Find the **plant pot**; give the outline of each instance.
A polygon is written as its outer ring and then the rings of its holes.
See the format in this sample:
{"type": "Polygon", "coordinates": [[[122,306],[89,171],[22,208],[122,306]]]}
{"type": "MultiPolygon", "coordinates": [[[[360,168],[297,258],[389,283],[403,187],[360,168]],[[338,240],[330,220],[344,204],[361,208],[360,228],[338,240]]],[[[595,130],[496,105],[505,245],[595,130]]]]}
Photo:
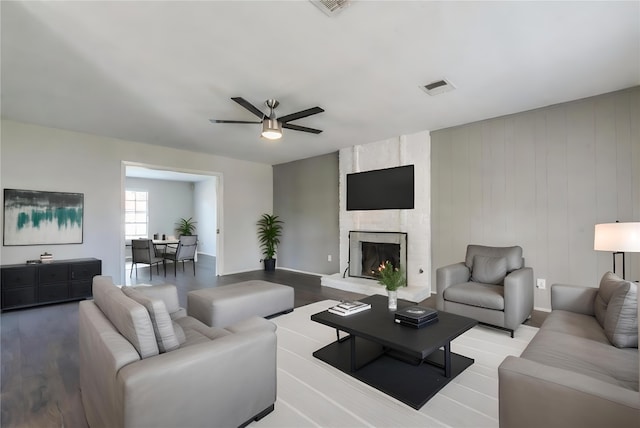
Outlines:
{"type": "Polygon", "coordinates": [[[276,263],[276,259],[274,258],[270,258],[272,259],[264,259],[264,270],[267,271],[275,271],[276,263]]]}

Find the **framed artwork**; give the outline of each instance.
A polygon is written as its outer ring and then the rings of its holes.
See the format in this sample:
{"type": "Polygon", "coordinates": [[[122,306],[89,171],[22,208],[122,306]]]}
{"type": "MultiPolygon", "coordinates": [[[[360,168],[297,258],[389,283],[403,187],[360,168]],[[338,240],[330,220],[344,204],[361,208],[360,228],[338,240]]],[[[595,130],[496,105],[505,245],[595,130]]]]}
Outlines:
{"type": "Polygon", "coordinates": [[[81,244],[83,240],[83,222],[84,194],[80,193],[47,192],[43,191],[4,189],[4,224],[3,245],[7,246],[65,244],[81,244]]]}

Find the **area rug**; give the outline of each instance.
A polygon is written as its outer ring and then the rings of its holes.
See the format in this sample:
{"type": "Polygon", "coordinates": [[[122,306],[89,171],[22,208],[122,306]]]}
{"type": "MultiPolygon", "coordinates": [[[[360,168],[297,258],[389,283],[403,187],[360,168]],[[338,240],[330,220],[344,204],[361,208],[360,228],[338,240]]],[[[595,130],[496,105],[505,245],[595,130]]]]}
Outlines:
{"type": "Polygon", "coordinates": [[[310,320],[311,315],[335,305],[337,301],[327,300],[297,308],[291,313],[272,319],[278,326],[278,370],[277,399],[274,411],[263,419],[250,425],[260,427],[498,427],[498,367],[507,355],[519,355],[539,329],[523,325],[517,330],[513,339],[506,332],[482,326],[476,326],[452,342],[452,351],[475,359],[475,363],[445,387],[419,410],[413,408],[345,374],[312,356],[314,351],[334,341],[336,337],[335,330],[310,320]]]}

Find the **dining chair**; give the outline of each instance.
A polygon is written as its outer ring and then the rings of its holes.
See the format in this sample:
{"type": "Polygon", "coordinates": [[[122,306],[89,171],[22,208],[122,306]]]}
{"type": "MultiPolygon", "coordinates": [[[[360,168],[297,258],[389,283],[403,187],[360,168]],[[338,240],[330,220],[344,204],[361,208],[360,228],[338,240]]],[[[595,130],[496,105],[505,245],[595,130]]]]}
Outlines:
{"type": "Polygon", "coordinates": [[[151,239],[131,239],[132,251],[132,263],[130,275],[131,278],[134,266],[136,267],[136,277],[137,275],[137,264],[148,264],[150,269],[150,281],[152,278],[152,266],[156,265],[158,276],[159,274],[159,266],[162,262],[166,276],[166,268],[164,265],[164,258],[156,256],[154,247],[151,239]]]}
{"type": "MultiPolygon", "coordinates": [[[[174,276],[176,275],[177,263],[181,260],[183,267],[184,272],[184,262],[189,261],[193,262],[193,267],[194,275],[195,277],[195,261],[197,242],[197,235],[184,235],[180,236],[177,248],[174,252],[165,252],[163,257],[165,261],[170,259],[174,264],[174,276]]],[[[165,266],[165,277],[166,275],[166,264],[165,266]]]]}

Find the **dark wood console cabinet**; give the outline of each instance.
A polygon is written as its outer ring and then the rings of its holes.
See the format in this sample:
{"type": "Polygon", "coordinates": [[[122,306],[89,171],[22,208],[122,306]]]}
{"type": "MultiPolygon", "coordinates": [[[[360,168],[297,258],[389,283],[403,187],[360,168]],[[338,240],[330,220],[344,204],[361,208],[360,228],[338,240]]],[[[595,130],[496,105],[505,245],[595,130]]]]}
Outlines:
{"type": "Polygon", "coordinates": [[[93,258],[60,260],[49,263],[4,265],[0,267],[1,271],[1,289],[2,297],[1,306],[2,310],[22,308],[60,302],[79,300],[92,297],[92,280],[94,276],[101,274],[101,260],[93,258]]]}

